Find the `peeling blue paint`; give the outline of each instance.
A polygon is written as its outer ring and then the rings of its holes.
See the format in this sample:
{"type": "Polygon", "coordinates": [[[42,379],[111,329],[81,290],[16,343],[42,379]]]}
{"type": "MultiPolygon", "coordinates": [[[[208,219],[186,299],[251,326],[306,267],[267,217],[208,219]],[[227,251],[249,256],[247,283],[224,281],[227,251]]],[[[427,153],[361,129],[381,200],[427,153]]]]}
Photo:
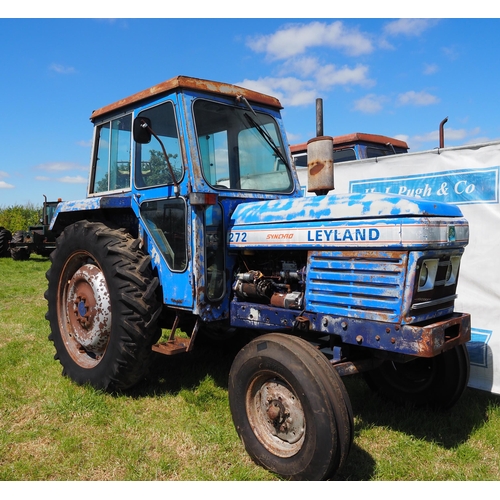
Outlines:
{"type": "Polygon", "coordinates": [[[324,196],[296,198],[288,200],[276,200],[252,202],[239,205],[235,210],[232,216],[232,224],[239,225],[265,223],[280,223],[292,220],[297,222],[306,221],[341,220],[372,217],[400,217],[419,216],[462,217],[462,212],[457,206],[441,203],[406,197],[374,193],[364,194],[328,195],[324,196]]]}
{"type": "Polygon", "coordinates": [[[132,205],[132,194],[130,193],[117,195],[93,197],[84,199],[60,202],[55,210],[50,227],[51,231],[58,217],[61,213],[71,212],[88,211],[101,209],[124,208],[130,208],[132,205]]]}

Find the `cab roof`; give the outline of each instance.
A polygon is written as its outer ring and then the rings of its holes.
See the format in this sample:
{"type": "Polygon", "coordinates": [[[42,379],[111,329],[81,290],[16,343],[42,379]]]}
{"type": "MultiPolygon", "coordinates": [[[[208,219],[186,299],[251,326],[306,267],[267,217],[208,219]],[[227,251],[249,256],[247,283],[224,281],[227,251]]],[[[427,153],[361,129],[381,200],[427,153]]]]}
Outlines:
{"type": "Polygon", "coordinates": [[[106,114],[119,110],[153,97],[159,97],[174,90],[187,89],[212,93],[236,98],[237,96],[241,96],[252,102],[282,109],[282,105],[277,98],[241,87],[235,85],[185,76],[177,76],[161,83],[93,111],[90,120],[92,121],[106,114]]]}

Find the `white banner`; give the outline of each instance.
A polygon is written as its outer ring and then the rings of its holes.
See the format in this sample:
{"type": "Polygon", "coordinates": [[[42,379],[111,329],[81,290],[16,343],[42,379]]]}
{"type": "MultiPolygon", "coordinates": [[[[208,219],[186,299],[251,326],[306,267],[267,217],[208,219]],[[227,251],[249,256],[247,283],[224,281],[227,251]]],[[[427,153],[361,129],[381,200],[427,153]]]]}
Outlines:
{"type": "MultiPolygon", "coordinates": [[[[424,199],[451,203],[459,205],[470,226],[470,242],[463,257],[460,272],[456,310],[470,313],[472,317],[472,340],[467,345],[471,360],[471,376],[469,386],[500,394],[500,252],[500,212],[499,195],[500,141],[484,144],[411,153],[335,164],[335,189],[332,193],[356,193],[379,192],[420,197],[424,199]]],[[[307,169],[299,169],[299,177],[303,186],[307,185],[307,169]]]]}

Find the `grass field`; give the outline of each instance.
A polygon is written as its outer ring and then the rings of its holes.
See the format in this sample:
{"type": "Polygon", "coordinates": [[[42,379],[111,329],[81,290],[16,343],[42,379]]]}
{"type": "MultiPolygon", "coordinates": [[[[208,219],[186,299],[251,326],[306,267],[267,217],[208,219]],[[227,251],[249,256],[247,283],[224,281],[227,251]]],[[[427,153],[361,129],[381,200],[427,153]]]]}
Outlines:
{"type": "MultiPolygon", "coordinates": [[[[34,255],[26,262],[0,258],[0,481],[46,481],[50,480],[133,481],[280,481],[277,477],[255,465],[248,457],[233,427],[227,399],[227,377],[236,349],[199,348],[190,353],[167,358],[157,355],[150,377],[129,392],[117,396],[78,386],[61,376],[61,366],[54,359],[54,348],[47,338],[49,331],[45,318],[46,302],[43,297],[46,286],[45,273],[51,263],[46,259],[34,255]]],[[[335,479],[345,481],[491,481],[500,479],[500,397],[469,388],[451,412],[441,413],[397,407],[382,400],[368,389],[359,376],[344,379],[351,398],[355,419],[354,445],[346,466],[335,479]]]]}

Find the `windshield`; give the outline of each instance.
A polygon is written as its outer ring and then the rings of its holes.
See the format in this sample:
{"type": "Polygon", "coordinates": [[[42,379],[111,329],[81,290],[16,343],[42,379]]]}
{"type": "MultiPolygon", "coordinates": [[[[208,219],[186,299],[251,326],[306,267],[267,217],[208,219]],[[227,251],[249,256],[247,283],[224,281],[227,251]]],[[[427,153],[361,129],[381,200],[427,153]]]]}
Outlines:
{"type": "Polygon", "coordinates": [[[218,189],[230,189],[248,191],[279,192],[291,192],[293,185],[288,166],[286,162],[286,155],[277,124],[271,116],[263,113],[253,113],[251,109],[239,108],[204,100],[197,100],[194,105],[195,121],[204,177],[209,184],[218,189]]]}

